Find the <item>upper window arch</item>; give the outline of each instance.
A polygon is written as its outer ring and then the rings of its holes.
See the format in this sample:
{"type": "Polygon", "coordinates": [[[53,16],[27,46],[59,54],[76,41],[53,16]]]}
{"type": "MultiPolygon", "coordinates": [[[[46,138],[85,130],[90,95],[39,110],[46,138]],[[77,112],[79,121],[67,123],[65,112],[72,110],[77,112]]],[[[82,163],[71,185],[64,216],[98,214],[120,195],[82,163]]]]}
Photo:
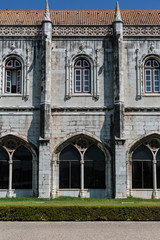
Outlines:
{"type": "Polygon", "coordinates": [[[144,65],[145,75],[145,93],[159,93],[160,91],[160,65],[158,61],[156,59],[152,58],[147,60],[146,60],[144,65]]]}
{"type": "Polygon", "coordinates": [[[11,94],[21,94],[22,92],[22,65],[20,60],[14,57],[9,59],[8,59],[5,64],[5,76],[4,89],[4,93],[11,94]]]}
{"type": "Polygon", "coordinates": [[[76,60],[74,66],[74,92],[77,93],[91,93],[91,67],[89,61],[83,58],[76,60]]]}

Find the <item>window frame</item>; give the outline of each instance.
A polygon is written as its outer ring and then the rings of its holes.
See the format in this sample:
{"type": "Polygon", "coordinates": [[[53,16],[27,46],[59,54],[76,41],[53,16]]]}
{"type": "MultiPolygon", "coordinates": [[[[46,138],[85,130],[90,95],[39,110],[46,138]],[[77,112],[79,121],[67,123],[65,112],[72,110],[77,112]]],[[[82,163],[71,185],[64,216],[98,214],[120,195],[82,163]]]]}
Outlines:
{"type": "Polygon", "coordinates": [[[146,60],[144,64],[144,93],[147,94],[158,94],[160,93],[160,64],[158,60],[154,58],[150,58],[146,60]],[[148,92],[147,88],[147,84],[146,84],[148,80],[146,78],[147,76],[146,72],[149,71],[150,71],[150,89],[148,92]],[[158,86],[159,90],[157,91],[154,89],[156,88],[155,83],[157,81],[159,81],[159,85],[158,86]],[[155,80],[155,71],[158,70],[158,77],[159,79],[157,80],[155,80]],[[150,64],[148,67],[147,64],[149,61],[150,63],[150,64]],[[157,63],[157,67],[156,65],[157,63]]]}
{"type": "Polygon", "coordinates": [[[87,59],[83,58],[80,58],[76,59],[76,60],[74,64],[74,94],[81,94],[79,95],[85,94],[89,94],[90,96],[91,92],[91,65],[89,61],[87,59]],[[77,87],[76,82],[76,71],[79,70],[80,72],[80,91],[77,91],[76,88],[77,87]],[[85,71],[88,70],[89,76],[88,81],[87,81],[89,86],[88,89],[88,91],[85,91],[85,71]],[[79,61],[81,62],[80,66],[76,66],[79,61]],[[85,66],[85,61],[88,65],[89,66],[85,66]]]}
{"type": "Polygon", "coordinates": [[[73,190],[77,189],[81,190],[81,184],[83,181],[83,188],[84,190],[89,189],[93,189],[105,190],[106,188],[106,160],[105,162],[106,157],[105,152],[93,143],[92,143],[84,149],[78,148],[73,144],[75,143],[72,143],[63,148],[59,154],[59,161],[58,159],[59,165],[59,187],[58,185],[59,190],[73,190]],[[80,172],[79,179],[79,187],[73,187],[72,184],[72,178],[71,171],[72,163],[75,163],[73,162],[77,162],[79,166],[79,170],[78,175],[80,172]],[[68,148],[69,146],[73,146],[71,148],[79,153],[80,159],[67,159],[65,160],[61,158],[61,154],[64,150],[68,148]],[[86,156],[86,152],[87,152],[93,147],[100,152],[97,153],[101,153],[101,158],[103,154],[103,159],[97,161],[97,159],[87,159],[86,156]],[[66,168],[66,172],[68,177],[67,181],[68,187],[67,186],[63,187],[62,181],[63,177],[62,177],[61,173],[63,162],[69,164],[66,168]],[[93,174],[94,174],[93,178],[93,182],[92,187],[86,180],[86,178],[90,177],[90,175],[87,171],[88,163],[91,163],[92,167],[91,168],[93,174]],[[101,172],[103,173],[102,180],[101,178],[100,180],[98,175],[96,175],[97,171],[96,167],[94,167],[98,164],[102,164],[101,168],[102,168],[101,172]],[[99,183],[96,183],[98,179],[99,183]]]}
{"type": "Polygon", "coordinates": [[[7,180],[8,178],[8,184],[7,188],[5,187],[6,188],[1,187],[0,190],[26,190],[32,190],[34,189],[34,185],[33,178],[34,180],[33,170],[34,166],[33,165],[33,155],[31,151],[24,143],[18,142],[15,140],[11,139],[7,139],[2,145],[0,142],[0,148],[4,151],[7,156],[7,158],[3,160],[1,158],[0,162],[3,161],[7,162],[6,166],[8,167],[7,180]],[[19,155],[24,150],[24,148],[27,153],[27,159],[21,158],[21,156],[18,160],[17,155],[17,151],[19,155]],[[17,177],[20,178],[19,184],[16,183],[17,177]],[[24,173],[28,170],[30,174],[28,178],[28,173],[26,174],[24,173]],[[27,162],[27,168],[29,165],[29,169],[23,167],[25,167],[27,162]],[[17,176],[16,172],[18,168],[18,174],[17,176]],[[19,165],[16,164],[18,161],[19,165]],[[29,155],[30,159],[28,157],[29,155]],[[27,175],[27,180],[26,178],[27,175]]]}
{"type": "Polygon", "coordinates": [[[22,61],[18,58],[14,56],[13,57],[7,58],[5,62],[4,69],[4,90],[3,90],[5,95],[12,96],[21,96],[23,91],[23,78],[22,80],[23,72],[23,66],[22,61]],[[10,89],[8,92],[7,87],[7,72],[10,72],[10,89]],[[13,85],[12,82],[12,75],[14,70],[16,74],[15,80],[16,84],[17,85],[13,85]],[[15,86],[16,91],[12,90],[12,89],[13,86],[15,86]],[[11,62],[11,63],[9,66],[8,63],[11,62]],[[17,64],[18,62],[18,66],[17,64]]]}
{"type": "Polygon", "coordinates": [[[131,163],[129,171],[131,178],[130,184],[131,183],[130,187],[132,191],[146,191],[150,190],[155,191],[160,191],[160,139],[156,138],[152,138],[148,141],[144,141],[133,150],[131,156],[131,163]],[[141,175],[139,175],[139,178],[135,178],[137,177],[137,172],[135,171],[136,167],[134,164],[136,164],[139,162],[141,166],[140,165],[138,169],[140,173],[141,171],[141,175]],[[146,173],[144,168],[146,163],[150,163],[150,170],[148,164],[148,172],[150,172],[150,175],[145,175],[146,173]],[[144,176],[147,176],[147,180],[151,179],[150,180],[150,187],[146,187],[147,183],[149,182],[145,182],[145,180],[144,176]],[[141,187],[136,185],[136,180],[140,186],[141,185],[141,187]],[[137,152],[136,154],[137,149],[139,151],[137,152]],[[137,157],[137,154],[138,153],[139,154],[137,157]],[[156,184],[154,183],[156,180],[156,184]],[[140,180],[139,182],[137,181],[140,180]]]}

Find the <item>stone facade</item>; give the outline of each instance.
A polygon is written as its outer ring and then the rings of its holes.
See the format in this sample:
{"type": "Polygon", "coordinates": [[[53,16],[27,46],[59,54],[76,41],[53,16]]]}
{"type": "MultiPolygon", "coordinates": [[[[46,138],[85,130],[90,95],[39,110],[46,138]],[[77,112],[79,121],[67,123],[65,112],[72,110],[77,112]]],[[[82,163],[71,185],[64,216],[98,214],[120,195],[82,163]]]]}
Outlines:
{"type": "MultiPolygon", "coordinates": [[[[72,26],[65,24],[55,26],[51,20],[47,2],[45,12],[41,24],[27,26],[23,24],[0,26],[0,150],[5,149],[9,157],[7,170],[9,173],[8,180],[2,179],[9,186],[0,188],[0,197],[25,196],[37,196],[41,198],[47,198],[61,196],[100,197],[105,198],[124,198],[131,196],[149,198],[160,198],[158,178],[158,157],[159,145],[151,146],[150,141],[160,142],[160,111],[159,104],[160,91],[146,92],[145,71],[144,72],[146,60],[157,61],[160,65],[160,26],[151,24],[127,25],[122,19],[118,4],[111,24],[105,25],[78,25],[72,26]],[[153,187],[139,187],[133,187],[134,176],[133,165],[134,152],[143,144],[152,151],[154,157],[152,165],[153,177],[153,187]],[[74,147],[81,158],[79,163],[79,187],[67,187],[60,187],[63,175],[60,169],[62,165],[61,161],[63,152],[69,146],[74,147]],[[15,175],[15,154],[18,146],[23,146],[32,154],[32,165],[30,181],[32,181],[32,187],[16,187],[18,184],[15,175]],[[92,180],[95,181],[95,187],[86,187],[87,172],[85,155],[92,145],[104,156],[103,182],[104,187],[96,185],[96,174],[92,180]],[[75,64],[79,60],[89,62],[90,80],[90,90],[79,92],[75,90],[75,64]],[[14,73],[18,68],[21,72],[21,87],[19,92],[10,90],[10,84],[14,86],[13,81],[10,77],[10,72],[14,80],[14,73]],[[12,66],[10,61],[20,61],[20,67],[12,66]]],[[[0,169],[4,167],[2,154],[0,158],[0,169]]],[[[22,172],[23,165],[16,168],[22,172]]],[[[68,159],[68,163],[72,166],[72,162],[68,159]]],[[[160,76],[156,75],[158,79],[159,84],[160,76]]],[[[72,174],[69,179],[72,181],[72,174]]],[[[145,181],[142,175],[142,182],[145,181]]],[[[70,175],[72,170],[68,170],[70,175]]]]}

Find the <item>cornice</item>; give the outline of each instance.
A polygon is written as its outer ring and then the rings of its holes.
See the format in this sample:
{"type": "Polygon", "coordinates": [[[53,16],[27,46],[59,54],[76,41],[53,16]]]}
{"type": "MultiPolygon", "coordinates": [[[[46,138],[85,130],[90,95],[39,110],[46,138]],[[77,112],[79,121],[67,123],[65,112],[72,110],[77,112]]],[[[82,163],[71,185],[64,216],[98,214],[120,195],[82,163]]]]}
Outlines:
{"type": "Polygon", "coordinates": [[[160,108],[158,107],[129,107],[125,108],[125,110],[126,114],[128,112],[160,112],[160,108]]]}
{"type": "Polygon", "coordinates": [[[0,107],[0,112],[9,112],[13,111],[14,112],[27,112],[38,111],[41,109],[38,107],[18,107],[14,106],[12,107],[0,107]]]}
{"type": "Polygon", "coordinates": [[[104,106],[100,107],[52,107],[52,112],[101,112],[113,110],[113,108],[109,106],[107,107],[104,106]]]}

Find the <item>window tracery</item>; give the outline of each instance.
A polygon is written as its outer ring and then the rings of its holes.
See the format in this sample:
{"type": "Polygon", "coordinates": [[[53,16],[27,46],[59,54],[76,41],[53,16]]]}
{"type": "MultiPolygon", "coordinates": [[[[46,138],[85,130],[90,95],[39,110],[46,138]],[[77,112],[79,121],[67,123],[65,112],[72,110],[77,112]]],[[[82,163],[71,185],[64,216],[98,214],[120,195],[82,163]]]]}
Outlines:
{"type": "Polygon", "coordinates": [[[157,188],[160,188],[160,143],[159,139],[153,138],[146,141],[136,148],[132,155],[132,189],[153,189],[154,194],[156,195],[156,192],[157,188]]]}
{"type": "Polygon", "coordinates": [[[32,155],[30,151],[19,141],[11,137],[3,140],[0,143],[0,180],[1,178],[0,185],[0,189],[9,189],[10,191],[13,189],[32,189],[32,155]]]}
{"type": "Polygon", "coordinates": [[[100,189],[105,188],[105,156],[102,150],[95,145],[94,143],[87,139],[83,138],[78,138],[78,139],[74,141],[71,143],[61,151],[59,159],[59,188],[80,188],[82,191],[85,187],[86,188],[100,189]]]}

